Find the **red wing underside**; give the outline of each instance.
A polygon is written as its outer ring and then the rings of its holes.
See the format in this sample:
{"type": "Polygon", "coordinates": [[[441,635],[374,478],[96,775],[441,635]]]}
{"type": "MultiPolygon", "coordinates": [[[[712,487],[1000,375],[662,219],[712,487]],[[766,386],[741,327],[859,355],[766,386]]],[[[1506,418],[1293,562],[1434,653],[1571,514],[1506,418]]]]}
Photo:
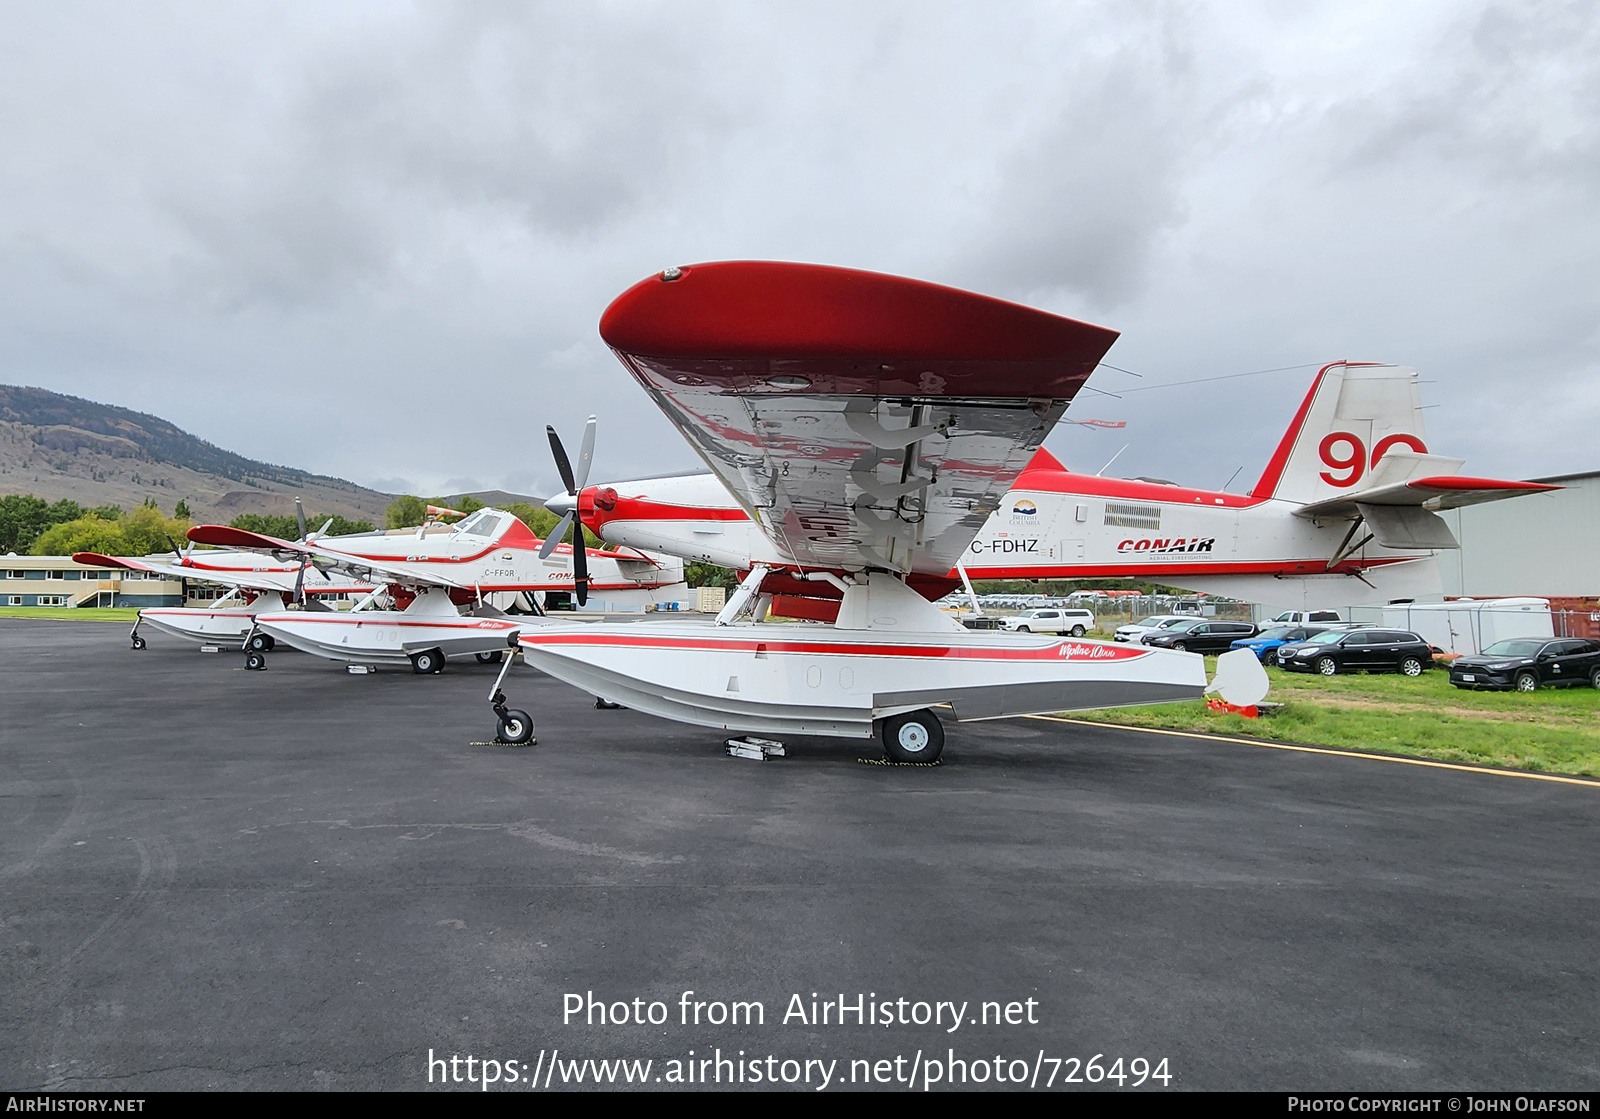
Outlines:
{"type": "Polygon", "coordinates": [[[900,278],[817,266],[755,262],[730,262],[686,267],[676,279],[651,278],[618,297],[601,320],[601,334],[624,364],[781,551],[801,566],[837,569],[874,568],[944,574],[951,569],[1117,336],[1113,331],[982,296],[900,278]]]}

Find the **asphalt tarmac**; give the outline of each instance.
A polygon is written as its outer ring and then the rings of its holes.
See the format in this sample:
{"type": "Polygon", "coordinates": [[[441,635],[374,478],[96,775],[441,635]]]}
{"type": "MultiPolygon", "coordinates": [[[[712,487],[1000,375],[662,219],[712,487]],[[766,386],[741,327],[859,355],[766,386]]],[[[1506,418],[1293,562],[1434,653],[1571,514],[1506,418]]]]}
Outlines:
{"type": "Polygon", "coordinates": [[[434,678],[393,670],[359,678],[326,661],[279,650],[264,673],[157,634],[136,654],[115,624],[0,621],[0,1088],[135,1091],[170,1089],[420,1089],[496,1061],[497,1091],[553,1090],[597,1069],[566,1061],[650,1059],[647,1087],[671,1088],[674,1076],[796,1076],[795,1089],[855,1087],[920,1088],[934,1072],[988,1090],[1067,1086],[1068,1076],[1165,1067],[1174,1089],[1594,1089],[1600,1082],[1600,789],[1033,720],[951,725],[941,767],[862,765],[877,748],[844,740],[789,740],[790,757],[761,763],[725,757],[718,733],[594,707],[590,698],[520,665],[507,678],[512,704],[535,713],[538,745],[496,748],[486,698],[495,669],[457,662],[434,678]],[[661,1024],[564,1023],[565,996],[589,993],[661,1024]],[[717,1003],[761,1002],[763,1025],[712,1024],[717,1003]],[[857,996],[889,1005],[892,1026],[854,1023],[857,996]],[[898,1021],[938,1012],[941,1025],[898,1021]]]}

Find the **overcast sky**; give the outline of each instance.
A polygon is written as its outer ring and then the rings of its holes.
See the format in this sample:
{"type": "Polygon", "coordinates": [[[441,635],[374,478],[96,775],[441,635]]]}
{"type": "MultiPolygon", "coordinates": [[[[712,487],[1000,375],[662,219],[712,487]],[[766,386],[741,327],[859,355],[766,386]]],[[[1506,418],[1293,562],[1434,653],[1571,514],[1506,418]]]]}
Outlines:
{"type": "Polygon", "coordinates": [[[1069,416],[1128,421],[1125,433],[1064,427],[1049,444],[1073,468],[1093,472],[1128,442],[1112,471],[1212,487],[1254,482],[1319,363],[1346,357],[1413,365],[1424,375],[1431,449],[1467,459],[1468,472],[1521,477],[1600,468],[1600,7],[1590,2],[1107,4],[768,3],[76,4],[0,4],[0,377],[156,413],[229,450],[395,490],[554,489],[542,425],[553,422],[574,443],[589,412],[601,416],[595,478],[637,476],[693,466],[697,461],[600,342],[595,324],[612,296],[665,265],[728,258],[787,258],[905,274],[1021,301],[1121,330],[1108,360],[1144,377],[1101,371],[1073,406],[1069,416]],[[1281,366],[1309,367],[1172,389],[1160,385],[1281,366]]]}

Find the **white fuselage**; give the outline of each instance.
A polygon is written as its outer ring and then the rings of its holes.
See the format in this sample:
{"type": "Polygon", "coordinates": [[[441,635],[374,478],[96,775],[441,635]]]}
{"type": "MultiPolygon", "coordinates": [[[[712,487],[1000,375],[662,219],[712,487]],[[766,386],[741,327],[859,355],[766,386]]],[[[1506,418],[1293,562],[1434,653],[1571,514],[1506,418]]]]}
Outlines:
{"type": "MultiPolygon", "coordinates": [[[[1146,580],[1275,604],[1333,606],[1435,593],[1439,577],[1431,552],[1385,549],[1370,544],[1330,565],[1351,525],[1345,520],[1315,521],[1294,515],[1298,503],[1053,471],[1026,471],[968,547],[963,567],[972,579],[1119,578],[1146,580]]],[[[743,570],[753,563],[785,564],[768,538],[712,475],[695,475],[617,484],[597,490],[591,523],[612,544],[655,549],[743,570]]]]}
{"type": "MultiPolygon", "coordinates": [[[[575,584],[570,545],[560,544],[544,559],[538,553],[543,542],[510,513],[485,508],[456,526],[432,525],[417,529],[316,539],[318,552],[358,571],[371,562],[376,579],[411,584],[470,588],[480,597],[500,593],[571,590],[575,584]]],[[[616,598],[612,592],[632,592],[673,587],[682,583],[682,560],[674,556],[637,557],[607,552],[589,553],[590,592],[616,598]]]]}

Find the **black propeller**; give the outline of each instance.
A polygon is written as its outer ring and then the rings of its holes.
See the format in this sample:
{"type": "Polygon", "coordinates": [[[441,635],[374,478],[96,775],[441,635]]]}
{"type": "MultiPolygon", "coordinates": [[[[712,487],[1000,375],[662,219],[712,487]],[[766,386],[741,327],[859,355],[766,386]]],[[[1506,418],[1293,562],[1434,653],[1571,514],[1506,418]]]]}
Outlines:
{"type": "Polygon", "coordinates": [[[547,426],[547,434],[559,474],[568,494],[575,501],[547,537],[539,553],[541,558],[547,558],[572,527],[572,552],[576,595],[580,606],[587,603],[589,578],[587,564],[587,553],[582,524],[576,517],[576,499],[586,483],[592,459],[595,436],[596,418],[592,415],[587,421],[579,462],[579,473],[575,476],[569,459],[553,426],[547,426]]]}
{"type": "Polygon", "coordinates": [[[300,542],[304,542],[308,536],[306,519],[302,503],[300,497],[295,497],[295,513],[299,535],[297,539],[300,542]]]}

